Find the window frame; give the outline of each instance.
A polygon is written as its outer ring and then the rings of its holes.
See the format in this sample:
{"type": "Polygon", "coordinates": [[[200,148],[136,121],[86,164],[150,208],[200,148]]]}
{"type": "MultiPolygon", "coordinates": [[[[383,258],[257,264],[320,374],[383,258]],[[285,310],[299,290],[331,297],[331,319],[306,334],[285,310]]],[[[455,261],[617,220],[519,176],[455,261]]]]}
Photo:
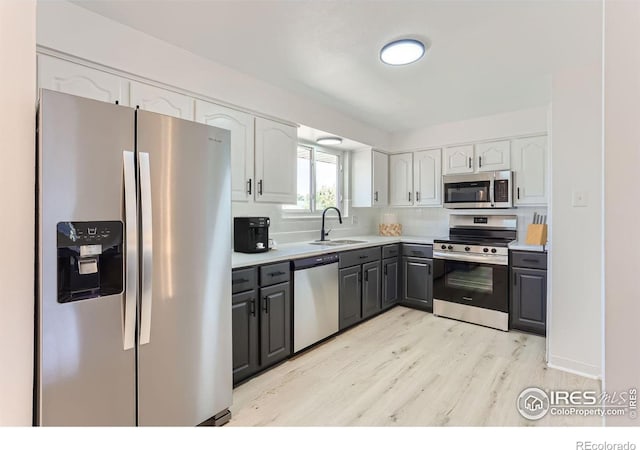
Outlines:
{"type": "MultiPolygon", "coordinates": [[[[337,202],[336,206],[342,213],[344,209],[345,192],[344,187],[346,183],[344,165],[345,167],[345,151],[325,147],[304,142],[298,142],[297,147],[302,147],[311,151],[310,168],[310,209],[285,208],[286,205],[280,205],[283,219],[292,218],[298,219],[305,218],[317,218],[321,216],[322,210],[316,210],[316,152],[331,154],[338,158],[336,178],[337,182],[336,191],[337,202]]],[[[296,165],[296,181],[297,179],[297,163],[296,165]]],[[[348,217],[343,212],[343,217],[348,217]]]]}

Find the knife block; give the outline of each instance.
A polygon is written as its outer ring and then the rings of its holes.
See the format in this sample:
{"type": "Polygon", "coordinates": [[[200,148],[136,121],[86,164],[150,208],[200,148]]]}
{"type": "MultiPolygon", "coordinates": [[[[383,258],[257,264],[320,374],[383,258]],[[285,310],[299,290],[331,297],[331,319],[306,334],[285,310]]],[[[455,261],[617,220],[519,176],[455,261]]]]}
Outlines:
{"type": "Polygon", "coordinates": [[[544,246],[547,242],[547,224],[529,224],[527,229],[526,242],[527,245],[540,245],[544,246]]]}

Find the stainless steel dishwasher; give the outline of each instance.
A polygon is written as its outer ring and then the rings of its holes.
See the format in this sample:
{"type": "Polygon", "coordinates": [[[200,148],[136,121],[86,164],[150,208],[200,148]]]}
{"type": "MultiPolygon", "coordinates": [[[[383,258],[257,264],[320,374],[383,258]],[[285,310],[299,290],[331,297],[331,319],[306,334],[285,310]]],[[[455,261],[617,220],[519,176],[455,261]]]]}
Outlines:
{"type": "Polygon", "coordinates": [[[339,286],[338,257],[337,253],[307,258],[292,261],[292,268],[294,272],[294,301],[293,305],[294,313],[294,334],[293,343],[294,353],[299,351],[339,331],[339,286]]]}

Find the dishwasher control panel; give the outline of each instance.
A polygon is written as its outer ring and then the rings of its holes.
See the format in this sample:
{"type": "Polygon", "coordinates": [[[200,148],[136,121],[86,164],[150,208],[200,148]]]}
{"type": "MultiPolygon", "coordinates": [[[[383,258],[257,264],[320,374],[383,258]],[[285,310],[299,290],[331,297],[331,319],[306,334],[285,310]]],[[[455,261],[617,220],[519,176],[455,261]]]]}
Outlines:
{"type": "Polygon", "coordinates": [[[312,267],[317,266],[336,263],[339,261],[339,256],[335,253],[330,254],[325,254],[292,261],[292,270],[300,270],[312,267]]]}

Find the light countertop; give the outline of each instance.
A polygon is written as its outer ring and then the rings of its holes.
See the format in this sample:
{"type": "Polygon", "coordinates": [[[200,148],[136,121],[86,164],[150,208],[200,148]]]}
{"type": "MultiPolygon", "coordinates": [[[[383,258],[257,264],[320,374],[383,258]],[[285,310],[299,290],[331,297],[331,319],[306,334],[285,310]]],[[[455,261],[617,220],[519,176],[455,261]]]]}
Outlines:
{"type": "Polygon", "coordinates": [[[232,268],[238,268],[300,258],[313,256],[335,252],[340,252],[375,246],[404,242],[408,243],[429,244],[433,244],[433,240],[439,237],[419,236],[406,236],[392,237],[373,235],[367,235],[365,236],[354,236],[339,239],[359,240],[367,242],[336,246],[314,245],[307,242],[303,242],[283,244],[279,244],[277,248],[261,253],[248,254],[235,252],[232,253],[232,268]]]}
{"type": "MultiPolygon", "coordinates": [[[[300,242],[284,244],[279,244],[277,249],[272,249],[267,252],[250,254],[232,252],[232,269],[314,256],[323,254],[353,250],[357,249],[403,242],[404,243],[429,244],[433,244],[434,239],[441,239],[444,237],[434,236],[406,236],[392,237],[373,235],[366,235],[362,236],[354,236],[340,239],[358,240],[366,242],[336,246],[314,245],[308,242],[300,242]]],[[[509,245],[509,249],[514,250],[537,251],[544,251],[544,246],[528,245],[523,242],[517,241],[509,245]]]]}

